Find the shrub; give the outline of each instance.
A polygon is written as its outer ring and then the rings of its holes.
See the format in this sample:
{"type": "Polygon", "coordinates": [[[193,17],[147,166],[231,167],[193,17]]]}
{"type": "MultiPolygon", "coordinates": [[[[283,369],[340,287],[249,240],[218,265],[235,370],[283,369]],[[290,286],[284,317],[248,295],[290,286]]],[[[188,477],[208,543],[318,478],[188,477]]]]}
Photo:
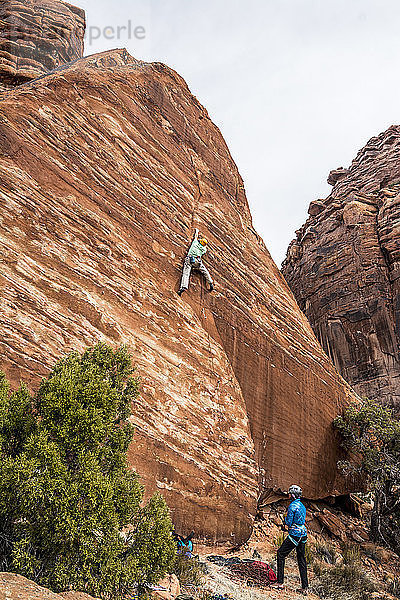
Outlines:
{"type": "Polygon", "coordinates": [[[43,381],[36,395],[32,398],[25,387],[11,394],[4,375],[0,379],[0,547],[2,568],[19,573],[55,591],[74,589],[107,599],[119,599],[136,584],[153,583],[163,576],[173,562],[175,550],[167,507],[161,496],[155,496],[142,508],[143,490],[136,474],[128,468],[126,454],[133,435],[133,429],[129,422],[132,401],[138,397],[139,381],[134,376],[131,359],[125,347],[115,351],[101,343],[81,354],[72,353],[57,363],[47,379],[43,381]]]}
{"type": "Polygon", "coordinates": [[[361,556],[360,547],[355,544],[347,542],[343,542],[340,547],[341,549],[341,553],[343,558],[343,562],[348,565],[360,564],[360,560],[361,556]]]}
{"type": "Polygon", "coordinates": [[[314,568],[314,572],[319,576],[317,583],[313,585],[313,591],[322,598],[329,600],[370,600],[371,592],[375,591],[376,587],[372,581],[366,575],[361,564],[345,564],[317,569],[314,568]]]}
{"type": "MultiPolygon", "coordinates": [[[[341,551],[343,558],[343,564],[333,566],[333,567],[314,566],[314,573],[320,578],[313,588],[321,598],[326,598],[330,600],[369,600],[371,593],[377,589],[375,585],[366,574],[360,560],[360,548],[356,544],[348,543],[341,543],[341,551]]],[[[325,554],[328,546],[330,546],[330,555],[336,558],[336,553],[331,545],[319,544],[321,554],[325,554]]]]}
{"type": "Polygon", "coordinates": [[[176,555],[173,567],[173,572],[178,578],[182,586],[198,586],[203,585],[205,573],[205,568],[199,561],[199,560],[193,557],[190,558],[180,553],[176,555]]]}
{"type": "Polygon", "coordinates": [[[309,543],[306,543],[305,548],[305,557],[307,565],[311,565],[312,564],[314,559],[312,551],[312,548],[311,548],[309,543]]]}
{"type": "Polygon", "coordinates": [[[352,404],[345,410],[343,414],[335,419],[335,425],[341,433],[344,447],[351,451],[350,460],[342,461],[338,464],[346,475],[352,475],[360,482],[366,482],[369,486],[373,493],[373,509],[371,515],[371,537],[375,542],[389,547],[400,555],[400,546],[398,532],[400,524],[400,422],[394,415],[392,410],[376,402],[367,399],[358,404],[352,404]]]}
{"type": "Polygon", "coordinates": [[[336,562],[337,556],[337,552],[335,547],[332,543],[323,541],[318,541],[313,545],[312,549],[314,557],[327,563],[332,565],[336,562]]]}
{"type": "Polygon", "coordinates": [[[283,543],[286,537],[287,537],[285,533],[283,532],[277,536],[273,541],[273,546],[277,551],[283,543]]]}

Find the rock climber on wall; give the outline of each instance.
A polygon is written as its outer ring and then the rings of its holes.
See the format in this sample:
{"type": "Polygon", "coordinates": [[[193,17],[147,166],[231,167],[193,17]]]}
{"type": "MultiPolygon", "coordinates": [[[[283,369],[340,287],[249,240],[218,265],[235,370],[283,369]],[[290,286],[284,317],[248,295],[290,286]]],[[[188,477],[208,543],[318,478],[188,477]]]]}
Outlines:
{"type": "Polygon", "coordinates": [[[199,232],[196,228],[193,241],[184,262],[181,282],[178,294],[181,296],[183,292],[188,289],[190,276],[192,268],[199,270],[209,284],[209,292],[214,289],[213,281],[207,269],[202,262],[202,257],[207,251],[208,240],[205,238],[199,239],[199,232]]]}

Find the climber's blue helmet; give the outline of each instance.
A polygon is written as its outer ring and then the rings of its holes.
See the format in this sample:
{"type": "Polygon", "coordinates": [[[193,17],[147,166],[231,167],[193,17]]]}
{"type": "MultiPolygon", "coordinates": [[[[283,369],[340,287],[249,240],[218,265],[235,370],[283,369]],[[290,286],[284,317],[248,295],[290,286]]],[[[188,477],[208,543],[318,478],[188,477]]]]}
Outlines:
{"type": "Polygon", "coordinates": [[[302,489],[297,485],[291,485],[288,491],[289,494],[293,496],[297,499],[301,497],[302,495],[302,489]]]}

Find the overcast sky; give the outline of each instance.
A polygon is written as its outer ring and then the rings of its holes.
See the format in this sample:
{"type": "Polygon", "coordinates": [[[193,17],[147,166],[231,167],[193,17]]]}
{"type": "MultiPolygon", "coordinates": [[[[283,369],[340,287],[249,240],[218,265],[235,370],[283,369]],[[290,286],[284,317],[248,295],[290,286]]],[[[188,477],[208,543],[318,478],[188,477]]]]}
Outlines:
{"type": "Polygon", "coordinates": [[[326,196],[331,188],[326,182],[329,170],[341,166],[348,166],[358,150],[372,137],[400,120],[400,0],[113,0],[69,0],[87,10],[88,33],[93,39],[86,42],[86,54],[116,47],[126,47],[135,58],[165,62],[180,73],[221,130],[243,177],[256,229],[263,237],[275,261],[279,266],[295,231],[306,220],[309,201],[326,196]],[[128,26],[130,20],[131,33],[121,29],[119,41],[107,27],[128,26]]]}

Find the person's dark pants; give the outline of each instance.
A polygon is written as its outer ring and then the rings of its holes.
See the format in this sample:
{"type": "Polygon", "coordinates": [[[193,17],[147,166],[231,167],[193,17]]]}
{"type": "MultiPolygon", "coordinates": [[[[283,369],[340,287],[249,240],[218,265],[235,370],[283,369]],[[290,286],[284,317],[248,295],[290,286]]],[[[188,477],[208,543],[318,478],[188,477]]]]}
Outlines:
{"type": "Polygon", "coordinates": [[[308,588],[307,565],[305,555],[305,548],[306,538],[298,538],[294,536],[290,536],[296,541],[300,541],[297,546],[287,537],[277,552],[277,580],[278,584],[283,584],[284,580],[284,575],[285,559],[295,547],[296,549],[297,559],[300,575],[302,587],[304,589],[308,588]]]}

